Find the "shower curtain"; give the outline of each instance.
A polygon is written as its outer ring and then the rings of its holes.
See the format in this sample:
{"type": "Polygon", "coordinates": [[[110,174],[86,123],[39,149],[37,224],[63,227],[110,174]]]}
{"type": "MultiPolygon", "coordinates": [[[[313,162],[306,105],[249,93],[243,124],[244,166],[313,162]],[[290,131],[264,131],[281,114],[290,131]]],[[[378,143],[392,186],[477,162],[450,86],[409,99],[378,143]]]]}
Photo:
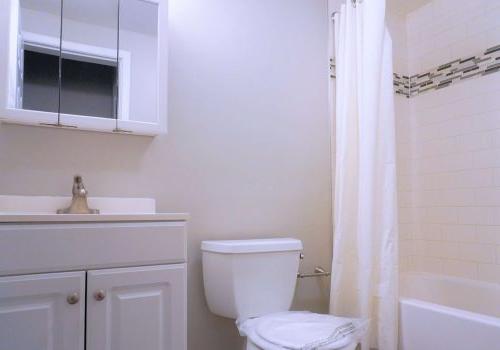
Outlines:
{"type": "Polygon", "coordinates": [[[335,176],[333,189],[334,215],[334,231],[330,310],[333,315],[370,318],[370,329],[361,349],[397,350],[398,312],[398,250],[394,110],[392,56],[392,42],[385,24],[385,0],[366,0],[353,5],[350,0],[346,1],[334,18],[335,56],[336,73],[335,96],[335,109],[332,113],[333,146],[335,150],[335,176]]]}

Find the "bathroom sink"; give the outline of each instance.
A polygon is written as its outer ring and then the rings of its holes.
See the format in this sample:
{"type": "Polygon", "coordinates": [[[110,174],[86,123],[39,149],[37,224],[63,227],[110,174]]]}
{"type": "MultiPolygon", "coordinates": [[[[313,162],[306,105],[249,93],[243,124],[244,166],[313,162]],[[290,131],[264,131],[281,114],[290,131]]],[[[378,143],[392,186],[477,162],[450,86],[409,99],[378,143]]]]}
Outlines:
{"type": "Polygon", "coordinates": [[[88,197],[89,206],[100,209],[100,214],[56,214],[57,210],[68,206],[71,201],[71,197],[67,196],[18,196],[0,195],[0,223],[6,223],[51,222],[55,223],[60,222],[112,222],[165,221],[186,221],[188,218],[188,214],[182,213],[157,213],[155,200],[150,198],[121,198],[99,197],[88,197]]]}

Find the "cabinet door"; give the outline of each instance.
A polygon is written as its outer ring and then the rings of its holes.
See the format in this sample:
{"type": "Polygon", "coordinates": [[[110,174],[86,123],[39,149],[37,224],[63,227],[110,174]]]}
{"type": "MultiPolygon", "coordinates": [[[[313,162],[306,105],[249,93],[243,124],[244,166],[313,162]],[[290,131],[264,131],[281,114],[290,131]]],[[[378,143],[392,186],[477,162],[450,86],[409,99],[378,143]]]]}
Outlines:
{"type": "Polygon", "coordinates": [[[186,268],[184,263],[179,265],[154,266],[88,271],[87,282],[87,350],[186,350],[186,268]]]}
{"type": "Polygon", "coordinates": [[[85,272],[69,272],[67,273],[58,273],[4,277],[0,277],[0,350],[53,350],[84,349],[85,285],[85,272]]]}

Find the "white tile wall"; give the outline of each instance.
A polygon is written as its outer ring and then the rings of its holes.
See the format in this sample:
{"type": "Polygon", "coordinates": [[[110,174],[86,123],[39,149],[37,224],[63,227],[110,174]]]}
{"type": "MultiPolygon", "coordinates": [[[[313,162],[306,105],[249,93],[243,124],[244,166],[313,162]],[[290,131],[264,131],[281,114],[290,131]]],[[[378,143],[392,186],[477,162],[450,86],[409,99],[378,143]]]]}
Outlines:
{"type": "Polygon", "coordinates": [[[457,57],[461,57],[474,54],[475,52],[498,44],[498,37],[500,30],[500,24],[498,20],[500,2],[495,0],[435,0],[407,15],[407,42],[409,50],[409,67],[411,72],[421,72],[452,60],[457,57]]]}
{"type": "MultiPolygon", "coordinates": [[[[397,136],[397,141],[398,145],[397,150],[399,162],[398,167],[399,178],[398,181],[399,221],[400,249],[400,270],[406,270],[412,267],[411,260],[415,253],[415,247],[411,239],[415,230],[413,223],[413,199],[411,169],[412,165],[411,158],[412,151],[411,137],[411,123],[409,106],[407,98],[400,95],[395,95],[395,104],[397,136]],[[409,174],[404,177],[403,173],[409,174]]],[[[406,36],[406,18],[404,14],[399,13],[393,9],[388,8],[387,22],[393,45],[393,58],[394,72],[405,75],[409,73],[408,66],[408,50],[406,36]]]]}
{"type": "MultiPolygon", "coordinates": [[[[500,72],[489,75],[419,95],[408,100],[398,99],[396,106],[397,119],[398,179],[400,218],[400,253],[402,270],[407,269],[439,273],[500,283],[500,72]]],[[[408,71],[401,73],[415,74],[459,58],[474,55],[500,43],[500,0],[435,0],[409,14],[406,19],[406,46],[400,43],[395,48],[407,47],[408,71]]]]}

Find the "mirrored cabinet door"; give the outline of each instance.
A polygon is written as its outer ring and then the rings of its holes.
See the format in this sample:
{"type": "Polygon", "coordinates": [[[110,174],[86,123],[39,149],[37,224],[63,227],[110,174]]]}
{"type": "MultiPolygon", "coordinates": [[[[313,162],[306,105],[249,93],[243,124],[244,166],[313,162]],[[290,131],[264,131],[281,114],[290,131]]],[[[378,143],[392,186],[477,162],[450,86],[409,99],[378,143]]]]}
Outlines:
{"type": "Polygon", "coordinates": [[[99,124],[107,129],[113,129],[116,123],[114,121],[118,115],[118,86],[119,64],[122,60],[118,50],[118,29],[119,11],[118,0],[63,0],[62,22],[61,59],[61,88],[60,115],[62,124],[69,125],[82,125],[90,126],[95,123],[95,118],[106,119],[99,124]]]}
{"type": "Polygon", "coordinates": [[[158,63],[158,3],[141,0],[120,0],[120,17],[119,46],[129,59],[126,70],[121,70],[120,79],[126,84],[121,84],[120,95],[120,100],[127,100],[128,103],[123,103],[119,115],[120,125],[126,130],[126,122],[130,120],[147,123],[156,122],[157,114],[157,104],[158,100],[157,91],[158,63]],[[130,96],[135,97],[130,100],[130,96]]]}
{"type": "MultiPolygon", "coordinates": [[[[166,23],[166,18],[161,17],[166,14],[166,4],[159,1],[149,0],[120,0],[120,19],[119,44],[120,50],[126,53],[126,57],[130,57],[129,63],[124,66],[128,68],[120,73],[120,78],[125,82],[120,87],[120,98],[130,102],[121,104],[123,108],[118,115],[118,125],[121,130],[128,130],[132,124],[145,130],[160,124],[159,116],[165,113],[162,107],[162,100],[160,94],[162,84],[166,83],[167,77],[162,78],[163,69],[160,65],[161,49],[160,43],[163,38],[159,30],[160,22],[166,23]]],[[[167,65],[167,57],[162,57],[162,64],[167,65]]],[[[166,99],[166,89],[164,98],[166,99]]]]}
{"type": "Polygon", "coordinates": [[[60,33],[61,1],[20,0],[20,15],[18,41],[18,77],[17,106],[23,109],[57,113],[59,102],[59,81],[60,33]]]}
{"type": "Polygon", "coordinates": [[[10,10],[9,27],[7,31],[9,44],[5,51],[6,55],[4,60],[7,67],[6,92],[7,100],[5,104],[9,111],[9,116],[27,122],[33,120],[41,124],[51,124],[56,123],[59,110],[59,84],[60,80],[59,69],[60,52],[61,12],[62,0],[19,0],[8,5],[6,10],[10,10]]]}

